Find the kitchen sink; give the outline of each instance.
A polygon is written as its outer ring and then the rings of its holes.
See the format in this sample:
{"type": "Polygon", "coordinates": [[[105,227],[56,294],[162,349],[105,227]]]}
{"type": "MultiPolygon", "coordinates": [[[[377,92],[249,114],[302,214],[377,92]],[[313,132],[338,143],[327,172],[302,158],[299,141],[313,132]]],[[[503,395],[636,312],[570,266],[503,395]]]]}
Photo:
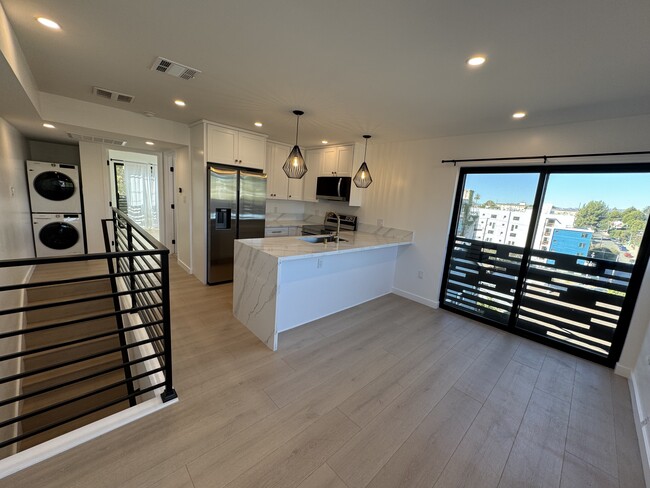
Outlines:
{"type": "MultiPolygon", "coordinates": [[[[332,235],[326,236],[311,236],[301,237],[300,239],[306,242],[313,243],[323,243],[334,242],[336,241],[336,237],[332,235]]],[[[339,237],[338,242],[347,242],[347,240],[339,237]]]]}

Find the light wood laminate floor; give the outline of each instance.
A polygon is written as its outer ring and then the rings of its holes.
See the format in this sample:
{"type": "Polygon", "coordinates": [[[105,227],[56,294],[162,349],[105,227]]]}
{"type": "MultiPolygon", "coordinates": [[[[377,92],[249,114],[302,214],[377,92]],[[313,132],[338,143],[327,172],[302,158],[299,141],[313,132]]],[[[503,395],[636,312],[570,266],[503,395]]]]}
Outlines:
{"type": "Polygon", "coordinates": [[[181,402],[1,481],[0,486],[37,487],[291,488],[504,487],[598,487],[639,488],[644,486],[627,381],[610,370],[441,310],[434,310],[392,294],[280,335],[279,352],[272,353],[232,316],[232,286],[205,287],[172,263],[172,306],[174,341],[175,384],[181,402]]]}

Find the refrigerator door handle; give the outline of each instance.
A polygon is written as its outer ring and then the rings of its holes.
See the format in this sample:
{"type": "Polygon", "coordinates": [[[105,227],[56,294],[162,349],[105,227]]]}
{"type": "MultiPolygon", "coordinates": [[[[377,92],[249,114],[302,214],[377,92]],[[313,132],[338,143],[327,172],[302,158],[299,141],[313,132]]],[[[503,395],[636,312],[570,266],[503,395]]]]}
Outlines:
{"type": "Polygon", "coordinates": [[[342,178],[339,178],[337,187],[337,191],[338,197],[341,197],[341,190],[342,178]]]}

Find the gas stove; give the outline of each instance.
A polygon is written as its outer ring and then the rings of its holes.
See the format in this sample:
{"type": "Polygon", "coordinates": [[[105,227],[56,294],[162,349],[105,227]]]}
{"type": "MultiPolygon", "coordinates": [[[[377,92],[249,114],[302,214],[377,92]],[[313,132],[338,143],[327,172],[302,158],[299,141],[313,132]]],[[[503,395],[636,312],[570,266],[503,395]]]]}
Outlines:
{"type": "MultiPolygon", "coordinates": [[[[302,235],[318,235],[335,233],[337,229],[337,218],[331,215],[330,214],[324,224],[306,225],[302,227],[302,235]]],[[[340,215],[340,231],[356,231],[357,223],[357,216],[350,216],[340,215]]]]}

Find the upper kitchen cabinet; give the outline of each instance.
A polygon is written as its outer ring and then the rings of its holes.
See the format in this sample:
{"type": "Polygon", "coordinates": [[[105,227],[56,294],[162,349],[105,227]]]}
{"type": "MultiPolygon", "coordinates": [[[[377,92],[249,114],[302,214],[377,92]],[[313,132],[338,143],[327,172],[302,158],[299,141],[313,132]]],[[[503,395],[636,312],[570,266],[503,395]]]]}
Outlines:
{"type": "Polygon", "coordinates": [[[265,170],[266,148],[266,136],[258,134],[243,131],[210,123],[205,123],[206,129],[206,139],[207,161],[210,162],[265,170]]]}
{"type": "Polygon", "coordinates": [[[322,151],[320,170],[319,176],[351,176],[352,172],[354,149],[354,145],[342,145],[340,146],[332,146],[315,150],[316,151],[322,151]]]}
{"type": "MultiPolygon", "coordinates": [[[[304,200],[304,184],[307,174],[301,179],[291,179],[284,173],[283,166],[293,146],[272,142],[267,143],[267,198],[271,199],[300,200],[304,200]]],[[[314,190],[313,200],[315,201],[315,188],[314,190]]]]}
{"type": "MultiPolygon", "coordinates": [[[[316,201],[316,188],[318,176],[346,176],[351,177],[361,163],[360,160],[355,162],[355,154],[363,156],[363,144],[345,144],[347,145],[331,146],[323,148],[311,148],[306,151],[306,163],[309,170],[304,178],[309,178],[311,172],[311,180],[306,180],[304,188],[304,199],[308,201],[316,201]]],[[[349,206],[361,206],[362,199],[364,190],[358,188],[352,183],[350,195],[349,206]]]]}

